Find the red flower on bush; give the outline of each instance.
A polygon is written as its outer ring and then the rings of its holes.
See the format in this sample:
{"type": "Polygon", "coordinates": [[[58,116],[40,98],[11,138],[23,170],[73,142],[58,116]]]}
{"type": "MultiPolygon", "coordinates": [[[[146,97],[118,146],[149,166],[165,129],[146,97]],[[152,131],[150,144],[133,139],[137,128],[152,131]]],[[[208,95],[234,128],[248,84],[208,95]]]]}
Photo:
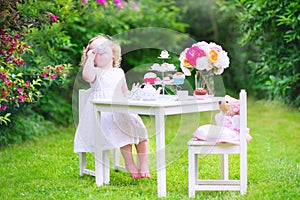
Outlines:
{"type": "Polygon", "coordinates": [[[107,4],[106,0],[96,0],[97,2],[103,5],[106,5],[107,4]]]}
{"type": "Polygon", "coordinates": [[[10,34],[8,34],[6,30],[2,29],[0,33],[0,42],[1,48],[0,55],[4,57],[4,62],[8,63],[10,62],[14,63],[19,66],[23,66],[25,64],[23,59],[18,56],[24,53],[25,50],[29,48],[28,45],[23,42],[20,41],[20,36],[18,33],[13,36],[10,34]]]}
{"type": "Polygon", "coordinates": [[[0,78],[4,81],[8,78],[6,76],[2,71],[0,74],[0,78]]]}
{"type": "Polygon", "coordinates": [[[53,14],[50,14],[50,18],[51,22],[56,22],[57,21],[59,17],[53,14]]]}
{"type": "Polygon", "coordinates": [[[11,80],[5,80],[5,82],[8,87],[12,87],[13,84],[11,80]]]}
{"type": "Polygon", "coordinates": [[[5,105],[1,105],[0,110],[1,110],[5,111],[7,108],[7,106],[5,105]]]}
{"type": "Polygon", "coordinates": [[[22,88],[18,88],[17,90],[21,95],[23,92],[22,88]]]}
{"type": "Polygon", "coordinates": [[[115,4],[119,7],[122,5],[120,0],[115,0],[115,4]]]}

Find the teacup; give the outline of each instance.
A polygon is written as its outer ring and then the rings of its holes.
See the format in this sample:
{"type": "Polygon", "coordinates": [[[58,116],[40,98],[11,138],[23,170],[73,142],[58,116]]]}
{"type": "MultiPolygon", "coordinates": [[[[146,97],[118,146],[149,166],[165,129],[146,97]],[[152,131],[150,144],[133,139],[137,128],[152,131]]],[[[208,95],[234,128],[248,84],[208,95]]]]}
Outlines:
{"type": "Polygon", "coordinates": [[[184,100],[188,98],[188,90],[178,90],[176,93],[178,100],[184,100]]]}

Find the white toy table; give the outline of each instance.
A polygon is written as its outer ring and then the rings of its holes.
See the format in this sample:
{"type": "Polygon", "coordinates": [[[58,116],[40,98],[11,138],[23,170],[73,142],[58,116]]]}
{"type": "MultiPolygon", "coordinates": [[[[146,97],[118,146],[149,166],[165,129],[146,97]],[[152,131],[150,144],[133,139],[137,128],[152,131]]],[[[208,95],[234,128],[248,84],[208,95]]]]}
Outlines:
{"type": "Polygon", "coordinates": [[[105,176],[105,170],[109,170],[109,167],[105,167],[103,164],[106,158],[103,157],[101,146],[102,142],[101,125],[101,112],[118,112],[139,114],[146,115],[151,115],[155,117],[156,135],[156,149],[157,183],[158,197],[166,197],[166,169],[165,146],[165,116],[179,114],[191,113],[218,110],[219,108],[218,102],[224,98],[220,97],[209,97],[203,100],[196,100],[192,97],[183,101],[174,100],[177,98],[166,98],[168,95],[153,101],[127,100],[129,99],[117,100],[107,99],[93,100],[94,110],[97,124],[95,127],[95,140],[96,145],[95,156],[95,171],[96,183],[99,187],[105,183],[109,183],[109,177],[105,176]]]}

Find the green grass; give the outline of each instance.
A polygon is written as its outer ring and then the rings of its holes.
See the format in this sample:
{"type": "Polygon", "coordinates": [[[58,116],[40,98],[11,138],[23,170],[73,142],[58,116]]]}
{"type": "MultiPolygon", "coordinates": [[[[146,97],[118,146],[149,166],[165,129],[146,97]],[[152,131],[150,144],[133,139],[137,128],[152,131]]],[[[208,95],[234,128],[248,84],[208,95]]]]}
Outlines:
{"type": "MultiPolygon", "coordinates": [[[[153,118],[142,116],[149,131],[150,147],[150,168],[152,175],[151,180],[141,180],[133,181],[126,172],[111,170],[111,183],[102,187],[96,187],[94,177],[86,176],[79,177],[78,155],[73,153],[73,147],[74,127],[59,128],[47,136],[43,136],[35,140],[28,141],[22,144],[13,145],[0,151],[0,199],[112,199],[157,199],[157,192],[155,162],[155,139],[153,118]]],[[[196,192],[196,199],[300,199],[300,153],[299,149],[300,135],[300,113],[275,103],[258,102],[250,101],[248,111],[248,125],[251,129],[251,134],[253,138],[248,147],[248,190],[246,196],[240,196],[239,192],[196,192]]],[[[166,140],[167,168],[167,199],[188,199],[187,142],[192,136],[193,131],[200,123],[209,123],[213,117],[211,113],[167,117],[166,140]]],[[[232,164],[238,164],[238,156],[231,156],[230,166],[233,171],[229,176],[233,178],[238,177],[238,168],[232,164]]],[[[207,163],[205,171],[200,173],[203,176],[216,177],[217,168],[207,163]]],[[[211,163],[217,164],[217,156],[208,156],[203,158],[211,163]]],[[[93,165],[92,155],[89,155],[89,166],[93,165]]]]}

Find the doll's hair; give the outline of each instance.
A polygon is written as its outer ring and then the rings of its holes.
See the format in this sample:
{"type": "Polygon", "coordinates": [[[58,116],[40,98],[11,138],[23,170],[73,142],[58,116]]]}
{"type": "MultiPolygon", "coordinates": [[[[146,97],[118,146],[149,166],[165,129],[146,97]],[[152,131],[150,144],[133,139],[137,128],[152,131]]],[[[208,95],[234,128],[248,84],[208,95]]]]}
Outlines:
{"type": "Polygon", "coordinates": [[[113,67],[120,67],[121,61],[121,49],[120,45],[109,36],[108,35],[100,34],[91,39],[88,43],[87,47],[83,49],[83,53],[81,59],[80,66],[83,67],[84,67],[85,64],[87,59],[87,53],[90,49],[90,44],[97,39],[103,38],[107,39],[109,44],[112,49],[113,55],[113,67]]]}

